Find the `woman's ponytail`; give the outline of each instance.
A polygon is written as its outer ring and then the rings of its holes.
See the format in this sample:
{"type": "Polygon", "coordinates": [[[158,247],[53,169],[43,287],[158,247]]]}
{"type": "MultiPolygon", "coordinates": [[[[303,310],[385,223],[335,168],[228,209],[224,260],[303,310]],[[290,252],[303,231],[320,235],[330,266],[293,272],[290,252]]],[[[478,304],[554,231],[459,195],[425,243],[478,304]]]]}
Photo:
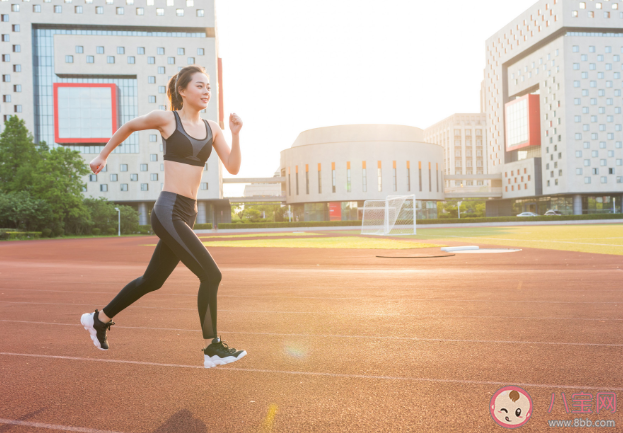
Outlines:
{"type": "Polygon", "coordinates": [[[167,91],[167,95],[169,99],[169,103],[171,111],[183,109],[183,99],[179,92],[179,89],[185,89],[190,82],[194,73],[202,73],[208,75],[203,67],[195,65],[191,65],[183,68],[176,74],[172,76],[168,83],[167,91]]]}

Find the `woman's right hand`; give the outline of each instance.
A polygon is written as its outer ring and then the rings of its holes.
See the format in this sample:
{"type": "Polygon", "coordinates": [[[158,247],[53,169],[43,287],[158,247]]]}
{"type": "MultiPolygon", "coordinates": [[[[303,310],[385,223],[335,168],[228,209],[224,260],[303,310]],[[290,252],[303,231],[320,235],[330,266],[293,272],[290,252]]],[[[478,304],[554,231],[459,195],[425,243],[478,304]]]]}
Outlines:
{"type": "Polygon", "coordinates": [[[98,174],[105,166],[107,162],[107,159],[102,157],[103,156],[99,155],[90,162],[90,167],[94,174],[98,174]]]}

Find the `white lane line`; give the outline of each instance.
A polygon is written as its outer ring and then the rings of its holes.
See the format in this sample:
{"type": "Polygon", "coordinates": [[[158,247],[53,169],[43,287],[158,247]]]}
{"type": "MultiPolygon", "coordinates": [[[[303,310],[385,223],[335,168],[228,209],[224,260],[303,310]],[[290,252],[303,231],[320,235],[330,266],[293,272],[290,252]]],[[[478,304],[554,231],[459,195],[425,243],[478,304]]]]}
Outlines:
{"type": "Polygon", "coordinates": [[[15,420],[5,419],[0,418],[0,424],[4,424],[20,426],[26,426],[31,427],[66,431],[88,433],[121,433],[107,430],[102,430],[86,428],[76,427],[43,423],[26,421],[15,420]]]}
{"type": "MultiPolygon", "coordinates": [[[[518,300],[510,300],[507,302],[511,302],[514,304],[520,303],[539,304],[611,304],[618,305],[619,303],[623,303],[623,300],[619,301],[564,301],[518,300]]],[[[402,299],[401,297],[400,301],[409,300],[407,301],[428,302],[459,302],[496,303],[500,303],[500,299],[464,299],[432,298],[408,298],[402,299]]],[[[26,301],[10,301],[0,300],[0,302],[7,303],[39,304],[58,305],[93,305],[91,304],[57,303],[34,302],[26,301]]],[[[144,306],[140,308],[164,308],[162,307],[148,307],[144,306]]],[[[187,310],[187,308],[165,308],[168,309],[180,309],[187,310]]]]}
{"type": "MultiPolygon", "coordinates": [[[[394,295],[384,296],[373,295],[368,297],[335,297],[319,296],[315,297],[299,296],[273,295],[223,295],[219,294],[218,297],[237,298],[262,298],[266,299],[275,298],[308,299],[344,300],[361,299],[380,299],[389,298],[394,299],[394,295]]],[[[22,292],[26,291],[41,292],[82,294],[86,295],[91,294],[100,294],[115,295],[119,293],[119,290],[115,291],[87,291],[47,290],[24,288],[0,288],[0,291],[4,290],[9,291],[18,291],[22,292]]],[[[565,293],[574,292],[588,292],[592,293],[614,292],[623,293],[623,289],[605,290],[598,289],[594,290],[581,289],[577,290],[560,289],[557,291],[564,291],[565,293]]],[[[197,297],[197,294],[168,293],[164,292],[160,293],[157,291],[149,293],[150,295],[165,296],[174,296],[197,297]]],[[[496,293],[505,292],[516,292],[516,286],[509,287],[506,289],[493,288],[489,290],[496,293]]],[[[420,291],[443,290],[451,290],[453,289],[440,288],[423,287],[415,289],[420,291]]],[[[456,289],[462,292],[478,292],[487,291],[487,289],[462,289],[456,289]]],[[[530,288],[522,287],[523,292],[534,291],[543,292],[542,288],[530,288]]],[[[556,290],[552,290],[548,293],[556,293],[556,290]]],[[[401,298],[409,300],[412,298],[401,298]]]]}
{"type": "Polygon", "coordinates": [[[480,237],[458,236],[447,236],[450,238],[480,239],[489,240],[494,240],[492,241],[499,240],[504,241],[523,242],[523,241],[530,242],[538,242],[557,243],[561,243],[579,245],[606,246],[623,247],[623,245],[609,244],[588,243],[572,242],[565,241],[547,240],[542,240],[520,239],[495,238],[480,237]]]}
{"type": "MultiPolygon", "coordinates": [[[[535,341],[517,341],[495,340],[444,339],[438,338],[403,337],[391,336],[357,335],[350,335],[330,334],[326,335],[316,334],[281,333],[253,332],[219,331],[221,333],[228,334],[296,337],[327,338],[345,338],[386,340],[390,339],[408,341],[437,342],[479,343],[490,344],[526,344],[549,345],[588,346],[613,347],[623,347],[623,344],[592,343],[557,342],[535,341]]],[[[145,327],[127,326],[115,325],[115,328],[128,329],[137,329],[151,331],[191,332],[198,333],[202,330],[176,328],[165,328],[145,327]]],[[[29,321],[0,319],[0,322],[35,324],[70,326],[76,326],[83,327],[79,324],[29,321]]]]}
{"type": "MultiPolygon", "coordinates": [[[[231,371],[252,372],[274,374],[296,375],[358,379],[385,380],[441,383],[451,383],[481,385],[507,385],[509,382],[479,381],[474,380],[444,379],[392,376],[362,375],[319,372],[291,371],[231,367],[221,366],[222,367],[209,369],[211,370],[222,371],[233,370],[231,371]]],[[[0,355],[9,356],[19,356],[52,359],[60,359],[82,361],[100,362],[125,364],[144,365],[159,367],[167,367],[197,369],[204,369],[204,366],[191,365],[169,364],[135,361],[103,359],[62,356],[18,353],[0,352],[0,355]]],[[[623,391],[623,388],[613,387],[604,387],[576,385],[541,384],[519,383],[512,382],[514,385],[544,388],[572,389],[612,391],[623,391]]]]}
{"type": "MultiPolygon", "coordinates": [[[[534,319],[555,320],[614,320],[618,321],[623,319],[613,318],[593,318],[547,317],[537,316],[533,317],[489,316],[464,316],[442,315],[419,315],[395,313],[367,313],[335,312],[283,311],[245,310],[231,310],[219,309],[218,312],[253,314],[298,314],[342,316],[348,315],[357,316],[405,317],[422,318],[505,318],[536,320],[534,319]]],[[[0,301],[0,303],[19,304],[48,305],[88,306],[91,308],[96,308],[95,304],[75,304],[53,303],[22,302],[6,301],[0,301]]],[[[133,305],[132,308],[164,310],[196,311],[196,308],[156,307],[133,305]]]]}

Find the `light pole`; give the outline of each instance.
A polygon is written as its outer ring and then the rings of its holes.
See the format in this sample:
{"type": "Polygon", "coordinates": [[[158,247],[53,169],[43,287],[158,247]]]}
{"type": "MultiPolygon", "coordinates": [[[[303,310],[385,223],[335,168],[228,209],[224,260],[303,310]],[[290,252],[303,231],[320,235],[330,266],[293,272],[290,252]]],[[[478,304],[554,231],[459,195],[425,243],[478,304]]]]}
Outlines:
{"type": "Polygon", "coordinates": [[[115,209],[118,213],[118,236],[120,236],[120,212],[119,208],[115,208],[115,209]]]}
{"type": "Polygon", "coordinates": [[[460,206],[462,202],[463,201],[458,201],[458,208],[457,206],[458,213],[458,217],[460,220],[460,206]]]}

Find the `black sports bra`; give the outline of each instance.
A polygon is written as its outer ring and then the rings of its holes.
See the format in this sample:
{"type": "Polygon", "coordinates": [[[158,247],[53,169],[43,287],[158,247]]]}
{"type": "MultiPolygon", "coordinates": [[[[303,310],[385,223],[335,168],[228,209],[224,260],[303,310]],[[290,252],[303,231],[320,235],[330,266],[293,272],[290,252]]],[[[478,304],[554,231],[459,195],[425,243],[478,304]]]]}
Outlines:
{"type": "Polygon", "coordinates": [[[207,121],[203,118],[206,128],[206,138],[199,140],[195,139],[186,133],[177,112],[173,111],[176,121],[176,129],[167,139],[163,139],[164,160],[174,161],[195,166],[204,166],[211,153],[213,141],[212,131],[207,121]]]}

